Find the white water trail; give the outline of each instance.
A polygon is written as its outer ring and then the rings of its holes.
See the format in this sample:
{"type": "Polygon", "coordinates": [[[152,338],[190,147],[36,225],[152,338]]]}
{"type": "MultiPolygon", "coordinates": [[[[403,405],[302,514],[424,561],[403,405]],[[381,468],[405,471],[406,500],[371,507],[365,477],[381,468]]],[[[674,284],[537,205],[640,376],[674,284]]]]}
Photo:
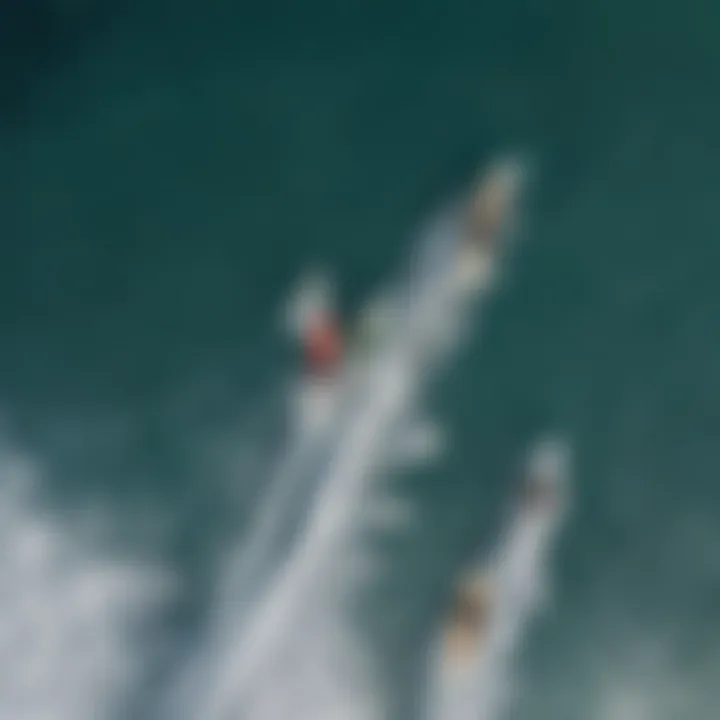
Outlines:
{"type": "Polygon", "coordinates": [[[475,657],[468,666],[461,669],[455,668],[442,656],[441,641],[433,648],[430,657],[429,693],[425,713],[427,720],[497,720],[505,716],[515,688],[513,660],[529,624],[548,600],[550,587],[548,569],[553,542],[565,512],[547,513],[520,509],[512,519],[488,565],[477,568],[476,572],[490,580],[493,591],[492,608],[487,628],[475,657]]]}
{"type": "Polygon", "coordinates": [[[475,714],[466,716],[481,720],[491,720],[500,716],[512,694],[512,661],[528,625],[540,608],[549,591],[546,573],[550,535],[555,529],[546,517],[518,518],[509,535],[501,545],[496,563],[499,594],[489,632],[481,670],[473,699],[476,710],[475,714]]]}
{"type": "MultiPolygon", "coordinates": [[[[394,294],[396,331],[388,334],[364,367],[356,394],[330,435],[328,450],[315,469],[316,496],[295,543],[270,580],[261,600],[246,615],[246,609],[225,601],[212,608],[213,621],[208,640],[179,689],[186,714],[206,720],[228,720],[241,717],[256,720],[278,720],[290,717],[334,720],[339,717],[373,720],[383,716],[383,707],[367,650],[354,620],[355,599],[366,573],[376,561],[364,545],[363,527],[371,523],[365,508],[374,507],[377,516],[377,481],[397,446],[398,435],[414,415],[418,397],[429,377],[462,337],[463,316],[469,308],[468,297],[460,296],[452,278],[455,256],[439,254],[446,262],[435,267],[421,266],[421,274],[394,294]]],[[[260,538],[273,533],[273,520],[282,516],[277,504],[292,491],[286,485],[294,481],[292,464],[264,510],[259,532],[251,537],[250,556],[263,554],[260,538]]]]}

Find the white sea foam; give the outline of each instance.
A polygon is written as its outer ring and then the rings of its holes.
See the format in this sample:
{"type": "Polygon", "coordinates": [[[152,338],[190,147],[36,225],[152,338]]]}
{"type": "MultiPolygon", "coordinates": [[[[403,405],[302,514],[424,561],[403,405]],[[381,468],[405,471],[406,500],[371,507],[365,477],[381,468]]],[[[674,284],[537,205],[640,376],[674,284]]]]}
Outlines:
{"type": "Polygon", "coordinates": [[[42,476],[36,464],[4,444],[0,448],[0,717],[15,720],[109,720],[118,716],[143,678],[155,650],[150,636],[144,633],[153,610],[168,598],[174,584],[166,571],[114,559],[95,550],[81,532],[61,515],[41,506],[42,476]]]}

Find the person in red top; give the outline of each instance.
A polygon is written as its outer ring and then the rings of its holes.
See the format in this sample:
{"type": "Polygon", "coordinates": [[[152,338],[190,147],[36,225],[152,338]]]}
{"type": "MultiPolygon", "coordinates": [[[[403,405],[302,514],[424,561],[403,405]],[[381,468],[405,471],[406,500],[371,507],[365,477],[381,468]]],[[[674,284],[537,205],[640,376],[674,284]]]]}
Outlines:
{"type": "Polygon", "coordinates": [[[338,370],[343,357],[343,352],[341,332],[337,320],[329,312],[321,312],[317,317],[313,318],[308,322],[304,332],[303,343],[305,365],[309,375],[327,377],[334,375],[338,370]]]}
{"type": "Polygon", "coordinates": [[[291,300],[288,317],[290,329],[299,342],[301,357],[301,375],[297,389],[293,396],[296,415],[296,424],[299,428],[312,430],[325,425],[329,420],[335,405],[337,386],[344,357],[344,341],[342,328],[334,308],[332,286],[329,280],[321,273],[316,271],[306,275],[291,300]]]}
{"type": "Polygon", "coordinates": [[[302,331],[301,340],[303,363],[303,377],[297,397],[297,423],[300,428],[312,431],[326,425],[330,420],[335,405],[340,369],[343,358],[343,348],[340,326],[332,312],[322,310],[311,315],[302,331]]]}

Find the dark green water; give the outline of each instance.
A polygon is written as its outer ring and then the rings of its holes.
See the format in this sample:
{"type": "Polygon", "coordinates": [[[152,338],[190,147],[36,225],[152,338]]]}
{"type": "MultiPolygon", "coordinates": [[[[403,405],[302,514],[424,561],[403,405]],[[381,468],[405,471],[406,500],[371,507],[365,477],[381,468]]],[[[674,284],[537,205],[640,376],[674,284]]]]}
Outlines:
{"type": "Polygon", "coordinates": [[[247,511],[222,478],[207,448],[232,446],[237,421],[250,425],[289,359],[273,324],[287,288],[305,262],[319,257],[337,268],[349,309],[401,258],[418,223],[487,156],[508,146],[526,148],[536,160],[538,183],[525,241],[478,337],[444,385],[439,404],[453,432],[453,451],[438,470],[404,482],[427,518],[423,532],[388,547],[394,570],[372,623],[394,638],[387,662],[409,667],[454,566],[496,529],[518,455],[537,432],[556,427],[569,434],[576,452],[576,510],[559,555],[556,611],[533,632],[523,666],[527,676],[517,718],[604,718],[602,700],[625,685],[653,701],[650,717],[713,719],[720,708],[720,444],[720,249],[720,9],[710,3],[593,2],[396,4],[369,2],[350,9],[323,2],[256,7],[211,0],[100,7],[86,3],[54,4],[61,22],[15,21],[14,42],[2,51],[0,138],[0,398],[17,433],[49,463],[58,497],[89,495],[161,507],[175,521],[168,546],[200,580],[212,549],[247,511]],[[676,708],[668,699],[677,686],[688,694],[676,708]]]}

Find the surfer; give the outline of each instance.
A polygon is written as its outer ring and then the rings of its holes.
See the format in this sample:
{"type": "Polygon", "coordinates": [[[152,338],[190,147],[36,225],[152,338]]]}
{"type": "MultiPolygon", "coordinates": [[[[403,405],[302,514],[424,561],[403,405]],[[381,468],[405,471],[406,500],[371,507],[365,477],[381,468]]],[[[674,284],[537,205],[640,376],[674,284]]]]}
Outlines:
{"type": "Polygon", "coordinates": [[[303,278],[298,289],[293,295],[289,306],[288,321],[291,331],[298,340],[301,352],[301,376],[295,392],[296,425],[299,431],[314,430],[327,424],[334,408],[345,352],[343,332],[339,318],[335,309],[332,286],[327,277],[316,271],[303,278]]]}
{"type": "Polygon", "coordinates": [[[482,643],[491,613],[493,602],[493,586],[488,576],[479,575],[470,575],[462,580],[455,591],[444,635],[443,654],[447,662],[454,666],[463,665],[469,661],[482,643]]]}
{"type": "Polygon", "coordinates": [[[458,280],[462,286],[472,290],[488,285],[493,279],[493,273],[498,246],[508,234],[515,216],[518,197],[523,178],[522,166],[516,161],[510,159],[497,162],[481,175],[470,193],[462,214],[461,234],[462,238],[458,260],[458,280]]]}
{"type": "MultiPolygon", "coordinates": [[[[498,552],[493,563],[471,570],[457,583],[450,610],[445,620],[442,641],[441,662],[445,669],[453,671],[468,669],[484,649],[484,640],[494,620],[495,611],[501,609],[500,603],[516,602],[517,582],[509,580],[513,574],[513,553],[498,552]]],[[[526,466],[526,476],[510,529],[510,542],[506,541],[506,549],[519,542],[516,549],[535,536],[535,532],[543,525],[550,526],[557,522],[563,504],[568,466],[567,448],[561,442],[546,440],[533,448],[526,466]]],[[[543,562],[542,555],[534,553],[540,548],[530,548],[535,562],[543,562]]],[[[541,531],[536,538],[541,544],[549,540],[541,531]]]]}

